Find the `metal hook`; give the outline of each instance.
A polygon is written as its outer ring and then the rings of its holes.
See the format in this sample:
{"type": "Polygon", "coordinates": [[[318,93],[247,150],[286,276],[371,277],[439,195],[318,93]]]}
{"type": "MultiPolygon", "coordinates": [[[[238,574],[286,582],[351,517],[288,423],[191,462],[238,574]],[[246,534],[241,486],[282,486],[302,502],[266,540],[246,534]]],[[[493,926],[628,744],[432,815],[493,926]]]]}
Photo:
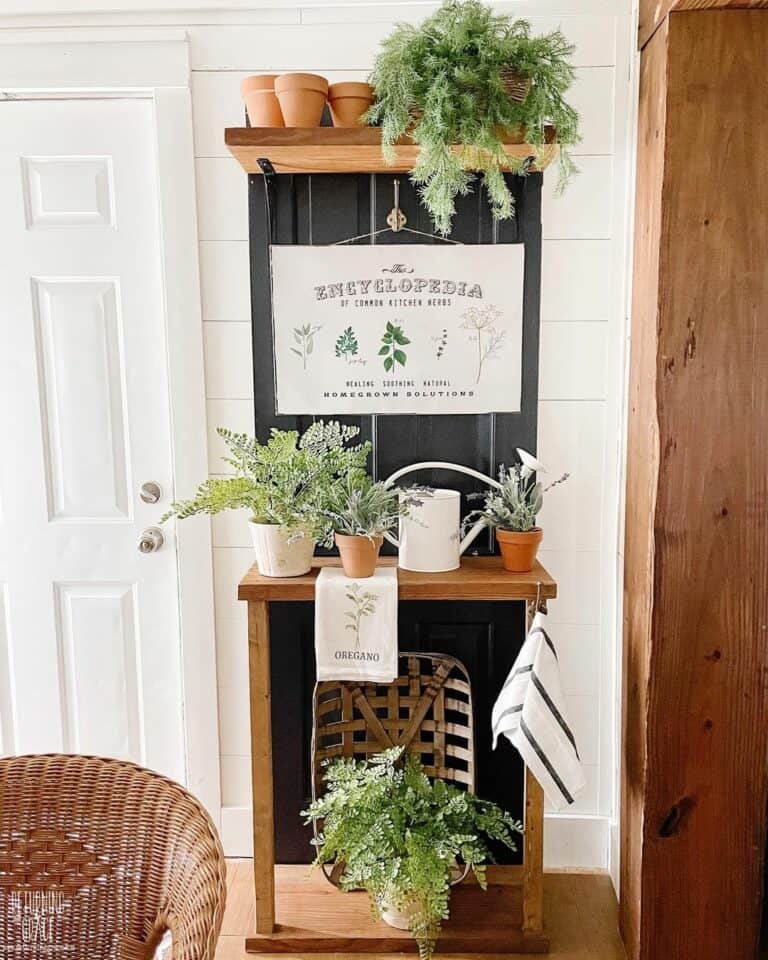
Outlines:
{"type": "Polygon", "coordinates": [[[393,208],[387,217],[386,221],[392,231],[396,233],[403,229],[407,223],[407,218],[400,208],[399,202],[400,194],[400,181],[398,177],[393,180],[393,208]]]}

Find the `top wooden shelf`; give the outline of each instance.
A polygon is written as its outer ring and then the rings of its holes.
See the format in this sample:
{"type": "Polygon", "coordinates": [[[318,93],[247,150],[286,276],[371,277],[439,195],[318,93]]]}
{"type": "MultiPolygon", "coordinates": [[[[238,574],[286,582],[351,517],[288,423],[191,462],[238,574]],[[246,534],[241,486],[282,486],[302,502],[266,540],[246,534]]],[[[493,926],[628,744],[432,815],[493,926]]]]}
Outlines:
{"type": "MultiPolygon", "coordinates": [[[[377,128],[256,128],[247,127],[225,129],[225,144],[247,173],[260,173],[259,158],[269,159],[277,173],[406,173],[413,169],[418,155],[419,147],[406,139],[397,145],[395,162],[391,165],[385,164],[381,148],[381,131],[377,128]]],[[[547,128],[547,144],[543,147],[537,147],[512,137],[505,141],[505,151],[510,157],[518,159],[538,158],[533,170],[543,170],[557,155],[554,128],[547,128]]]]}
{"type": "MultiPolygon", "coordinates": [[[[557,585],[545,568],[537,562],[532,571],[525,573],[512,573],[503,569],[500,557],[464,557],[458,570],[441,573],[420,573],[398,569],[399,596],[400,600],[535,600],[538,594],[541,599],[554,599],[557,594],[557,585]]],[[[250,601],[305,601],[314,599],[316,578],[322,566],[341,566],[338,557],[314,558],[312,570],[304,576],[288,578],[273,578],[261,576],[254,564],[239,584],[238,599],[250,601]]],[[[380,560],[380,566],[396,566],[397,558],[387,557],[380,560]]]]}

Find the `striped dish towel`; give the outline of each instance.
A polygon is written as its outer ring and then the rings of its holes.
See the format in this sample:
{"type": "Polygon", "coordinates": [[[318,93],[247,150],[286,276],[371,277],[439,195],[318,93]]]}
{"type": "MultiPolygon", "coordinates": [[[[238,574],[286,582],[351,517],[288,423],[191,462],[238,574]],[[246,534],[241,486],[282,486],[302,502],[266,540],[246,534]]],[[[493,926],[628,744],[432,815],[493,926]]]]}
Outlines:
{"type": "Polygon", "coordinates": [[[585,779],[575,740],[567,719],[557,654],[554,645],[544,629],[544,615],[537,613],[521,650],[505,682],[492,711],[493,746],[495,750],[499,735],[504,734],[516,748],[526,764],[541,785],[552,806],[559,811],[571,805],[585,786],[585,779]]]}

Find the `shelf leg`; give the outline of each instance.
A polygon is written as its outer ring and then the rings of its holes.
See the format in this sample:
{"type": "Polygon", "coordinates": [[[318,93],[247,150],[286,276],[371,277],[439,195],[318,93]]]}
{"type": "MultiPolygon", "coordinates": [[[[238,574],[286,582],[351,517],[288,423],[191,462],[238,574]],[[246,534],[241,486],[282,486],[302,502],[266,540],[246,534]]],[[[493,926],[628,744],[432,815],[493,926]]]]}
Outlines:
{"type": "MultiPolygon", "coordinates": [[[[544,801],[542,788],[529,769],[525,769],[525,819],[523,881],[523,932],[528,933],[541,933],[543,929],[543,847],[544,801]]],[[[536,601],[526,603],[526,631],[530,629],[536,610],[536,601]]]]}
{"type": "Polygon", "coordinates": [[[248,601],[249,672],[252,769],[254,869],[256,928],[257,934],[270,934],[274,931],[275,915],[274,793],[273,788],[271,696],[269,616],[267,601],[248,601]]]}
{"type": "Polygon", "coordinates": [[[525,824],[524,847],[523,900],[523,929],[525,933],[541,933],[543,929],[543,794],[541,786],[526,767],[525,788],[525,824]]]}

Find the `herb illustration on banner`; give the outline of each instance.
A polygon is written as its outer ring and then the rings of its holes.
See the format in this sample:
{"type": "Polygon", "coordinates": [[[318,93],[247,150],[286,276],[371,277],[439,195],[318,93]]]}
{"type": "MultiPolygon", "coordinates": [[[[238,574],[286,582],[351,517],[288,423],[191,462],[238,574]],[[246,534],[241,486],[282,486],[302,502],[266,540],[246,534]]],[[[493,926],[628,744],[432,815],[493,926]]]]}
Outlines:
{"type": "Polygon", "coordinates": [[[438,246],[416,244],[405,246],[382,245],[313,247],[280,245],[271,247],[276,398],[277,414],[464,413],[511,412],[520,411],[524,247],[520,244],[438,246]]]}

